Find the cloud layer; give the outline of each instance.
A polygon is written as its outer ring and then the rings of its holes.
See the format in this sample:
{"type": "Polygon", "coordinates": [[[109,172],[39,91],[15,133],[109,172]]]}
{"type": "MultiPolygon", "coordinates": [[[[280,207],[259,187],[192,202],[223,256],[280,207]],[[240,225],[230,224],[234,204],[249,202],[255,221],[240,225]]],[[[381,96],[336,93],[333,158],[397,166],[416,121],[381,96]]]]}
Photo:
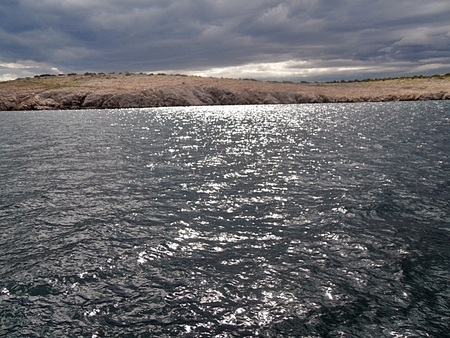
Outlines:
{"type": "Polygon", "coordinates": [[[232,77],[250,77],[264,79],[295,80],[325,80],[444,73],[450,72],[450,2],[446,0],[293,0],[280,1],[266,0],[233,0],[126,0],[0,0],[0,79],[28,76],[45,72],[135,72],[157,72],[162,71],[232,77]]]}

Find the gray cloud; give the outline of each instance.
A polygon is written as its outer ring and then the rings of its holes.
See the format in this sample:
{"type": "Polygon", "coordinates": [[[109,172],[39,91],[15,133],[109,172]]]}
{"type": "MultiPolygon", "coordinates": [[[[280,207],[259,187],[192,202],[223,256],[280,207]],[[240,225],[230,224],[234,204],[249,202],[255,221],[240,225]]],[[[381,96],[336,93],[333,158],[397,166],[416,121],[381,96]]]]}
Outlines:
{"type": "Polygon", "coordinates": [[[176,1],[158,0],[149,1],[141,0],[40,0],[0,0],[0,63],[4,65],[17,65],[26,62],[40,66],[36,68],[0,67],[0,78],[20,76],[44,69],[57,69],[63,72],[110,71],[154,72],[163,70],[177,72],[274,79],[310,80],[411,75],[420,69],[424,74],[450,72],[450,3],[446,0],[296,0],[277,1],[269,0],[180,0],[176,1]]]}

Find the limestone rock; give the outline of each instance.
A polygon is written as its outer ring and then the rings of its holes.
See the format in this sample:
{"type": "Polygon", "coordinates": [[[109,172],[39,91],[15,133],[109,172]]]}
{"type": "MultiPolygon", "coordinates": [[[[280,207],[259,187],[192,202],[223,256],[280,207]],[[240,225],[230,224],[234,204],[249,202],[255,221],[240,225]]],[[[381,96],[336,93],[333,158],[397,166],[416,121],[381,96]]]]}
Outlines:
{"type": "Polygon", "coordinates": [[[128,108],[174,106],[211,105],[279,104],[322,103],[429,100],[450,100],[450,78],[396,80],[365,82],[341,83],[290,83],[264,82],[245,80],[223,79],[177,76],[159,76],[138,75],[124,76],[116,74],[107,77],[93,76],[40,77],[36,79],[21,79],[0,83],[0,110],[83,109],[128,108]]]}

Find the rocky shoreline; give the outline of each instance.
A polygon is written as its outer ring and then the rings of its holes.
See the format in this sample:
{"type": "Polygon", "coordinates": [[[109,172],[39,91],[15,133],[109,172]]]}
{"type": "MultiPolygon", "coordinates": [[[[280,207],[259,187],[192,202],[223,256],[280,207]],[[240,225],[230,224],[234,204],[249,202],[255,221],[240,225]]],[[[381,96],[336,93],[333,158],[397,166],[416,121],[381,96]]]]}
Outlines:
{"type": "Polygon", "coordinates": [[[170,106],[272,104],[320,103],[404,101],[423,100],[450,100],[450,75],[440,76],[404,78],[345,82],[319,83],[266,82],[249,79],[225,79],[178,75],[150,74],[99,74],[87,73],[83,75],[70,74],[66,75],[43,75],[30,78],[13,80],[0,83],[0,110],[52,110],[85,109],[134,108],[170,106]]]}

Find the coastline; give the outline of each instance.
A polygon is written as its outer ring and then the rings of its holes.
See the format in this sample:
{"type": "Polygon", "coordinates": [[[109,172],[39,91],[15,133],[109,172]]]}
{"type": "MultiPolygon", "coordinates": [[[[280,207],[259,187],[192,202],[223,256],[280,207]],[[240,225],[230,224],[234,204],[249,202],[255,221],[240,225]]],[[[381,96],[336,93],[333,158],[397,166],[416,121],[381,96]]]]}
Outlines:
{"type": "Polygon", "coordinates": [[[358,102],[412,101],[417,100],[450,100],[450,74],[442,76],[421,77],[369,80],[346,82],[318,83],[268,82],[249,79],[227,79],[180,75],[150,74],[102,74],[86,73],[82,75],[73,74],[63,75],[42,75],[30,78],[0,82],[0,110],[59,110],[92,109],[133,108],[173,106],[276,104],[358,102]]]}

